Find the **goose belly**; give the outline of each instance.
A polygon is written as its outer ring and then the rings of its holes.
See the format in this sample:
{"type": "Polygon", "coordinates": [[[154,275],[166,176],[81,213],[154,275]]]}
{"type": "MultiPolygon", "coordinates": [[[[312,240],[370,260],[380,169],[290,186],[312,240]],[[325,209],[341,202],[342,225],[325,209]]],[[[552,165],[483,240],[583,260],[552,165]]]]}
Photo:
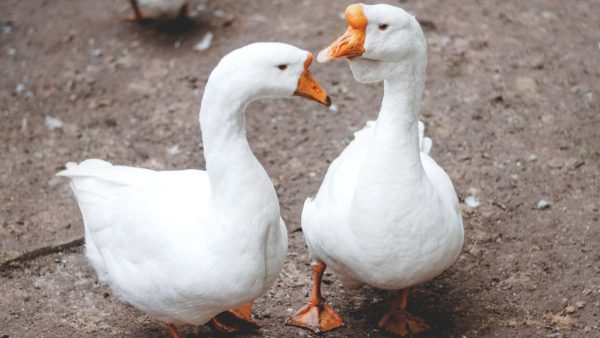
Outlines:
{"type": "Polygon", "coordinates": [[[401,220],[387,224],[376,217],[360,217],[356,216],[329,218],[327,216],[315,217],[323,222],[319,225],[312,226],[311,221],[307,222],[304,232],[311,254],[325,263],[342,280],[343,284],[351,287],[366,284],[383,289],[399,289],[421,283],[435,277],[452,265],[459,255],[463,242],[462,221],[449,211],[445,217],[433,217],[428,220],[421,219],[401,220]]]}
{"type": "Polygon", "coordinates": [[[204,324],[218,313],[235,308],[262,295],[276,279],[283,264],[287,247],[287,238],[279,236],[261,247],[257,241],[254,247],[235,248],[235,242],[228,246],[222,244],[219,248],[199,249],[191,256],[190,246],[184,245],[180,249],[161,253],[157,259],[132,263],[108,252],[102,252],[108,272],[108,282],[117,297],[159,320],[173,323],[204,324]]]}

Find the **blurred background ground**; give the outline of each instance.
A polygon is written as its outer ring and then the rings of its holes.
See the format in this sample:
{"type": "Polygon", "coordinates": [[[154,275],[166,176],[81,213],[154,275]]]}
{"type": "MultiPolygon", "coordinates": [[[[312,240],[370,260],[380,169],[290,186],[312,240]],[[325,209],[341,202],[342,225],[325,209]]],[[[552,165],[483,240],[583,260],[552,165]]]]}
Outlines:
{"type": "MultiPolygon", "coordinates": [[[[428,81],[421,115],[434,142],[432,156],[450,173],[460,198],[475,196],[481,204],[478,208],[464,207],[466,242],[458,262],[440,277],[416,288],[408,309],[427,318],[434,329],[425,337],[600,337],[600,237],[599,218],[600,183],[600,10],[596,1],[474,1],[407,0],[387,2],[409,9],[421,22],[429,43],[428,81]],[[549,202],[548,208],[536,208],[540,199],[549,202]]],[[[2,0],[0,10],[0,264],[30,251],[76,240],[84,234],[78,209],[66,183],[53,175],[68,161],[96,157],[116,163],[160,169],[203,168],[197,117],[200,100],[209,72],[226,52],[254,41],[286,41],[316,53],[346,29],[339,15],[351,1],[215,0],[191,0],[192,24],[180,29],[139,25],[118,20],[129,10],[126,0],[2,0]],[[215,36],[209,49],[197,51],[192,48],[209,32],[215,36]]],[[[258,300],[254,315],[263,327],[256,336],[269,337],[310,336],[307,332],[283,325],[284,319],[306,301],[310,285],[307,252],[298,223],[303,199],[316,192],[328,165],[367,121],[376,117],[382,93],[382,85],[357,85],[344,62],[313,66],[314,74],[330,92],[335,105],[332,110],[300,99],[260,101],[249,106],[247,131],[254,151],[272,177],[280,197],[282,213],[290,231],[289,257],[280,278],[268,294],[258,300]]],[[[115,299],[108,288],[98,284],[78,245],[64,251],[1,267],[0,288],[0,337],[31,337],[168,336],[163,325],[115,299]]],[[[383,337],[374,327],[392,295],[368,288],[357,291],[344,290],[334,276],[325,276],[324,294],[348,325],[325,337],[383,337]]],[[[181,327],[185,337],[211,336],[207,328],[181,327]]]]}

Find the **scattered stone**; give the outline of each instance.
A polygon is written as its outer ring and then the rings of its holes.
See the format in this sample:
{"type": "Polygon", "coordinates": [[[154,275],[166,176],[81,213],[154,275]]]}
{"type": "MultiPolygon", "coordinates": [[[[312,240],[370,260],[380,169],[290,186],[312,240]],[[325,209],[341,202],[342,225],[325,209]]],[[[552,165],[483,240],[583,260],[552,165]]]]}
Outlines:
{"type": "Polygon", "coordinates": [[[565,312],[569,314],[575,313],[576,311],[576,310],[575,306],[569,306],[565,307],[565,312]]]}
{"type": "Polygon", "coordinates": [[[180,48],[181,44],[181,43],[179,40],[174,43],[174,48],[180,48]]]}
{"type": "Polygon", "coordinates": [[[547,201],[542,199],[543,200],[538,201],[536,207],[539,210],[549,209],[551,205],[550,202],[547,201]]]}
{"type": "Polygon", "coordinates": [[[214,16],[219,17],[223,17],[225,16],[225,12],[222,10],[218,9],[213,12],[213,14],[214,16]]]}
{"type": "Polygon", "coordinates": [[[536,155],[532,154],[529,155],[527,160],[530,162],[534,162],[537,161],[538,157],[536,155]]]}
{"type": "Polygon", "coordinates": [[[177,154],[180,152],[179,145],[177,144],[171,147],[167,148],[167,153],[172,156],[178,155],[177,154]]]}
{"type": "Polygon", "coordinates": [[[328,111],[337,112],[338,110],[338,105],[334,103],[330,105],[328,109],[330,110],[328,111]]]}
{"type": "Polygon", "coordinates": [[[22,93],[24,91],[25,87],[23,84],[19,83],[20,84],[17,84],[15,88],[15,92],[18,94],[22,93]]]}
{"type": "Polygon", "coordinates": [[[7,52],[8,54],[8,55],[12,56],[16,55],[16,49],[14,48],[9,48],[7,52]]]}
{"type": "Polygon", "coordinates": [[[258,14],[254,15],[253,14],[252,18],[254,21],[261,22],[267,22],[267,18],[265,16],[258,14]]]}
{"type": "Polygon", "coordinates": [[[533,93],[538,91],[538,87],[537,83],[534,78],[524,77],[520,77],[515,80],[515,85],[518,90],[522,92],[526,92],[533,93]]]}
{"type": "Polygon", "coordinates": [[[204,4],[198,4],[195,9],[196,11],[201,12],[205,10],[206,9],[206,5],[204,4]]]}
{"type": "Polygon", "coordinates": [[[209,48],[210,48],[213,38],[213,33],[211,32],[207,32],[202,38],[193,48],[193,50],[199,51],[203,51],[209,48]]]}
{"type": "Polygon", "coordinates": [[[465,204],[471,208],[475,209],[479,207],[480,206],[480,202],[479,201],[475,196],[471,195],[470,195],[465,198],[465,204]]]}
{"type": "Polygon", "coordinates": [[[91,51],[93,52],[91,52],[94,57],[98,57],[102,56],[102,50],[98,48],[96,48],[91,51]]]}
{"type": "Polygon", "coordinates": [[[577,301],[575,304],[575,306],[579,309],[581,309],[585,307],[586,306],[586,302],[584,301],[577,301]]]}
{"type": "Polygon", "coordinates": [[[541,14],[542,17],[547,20],[551,20],[556,18],[556,16],[553,12],[549,11],[543,11],[541,14]]]}
{"type": "Polygon", "coordinates": [[[49,130],[59,129],[63,127],[63,122],[57,117],[46,115],[45,118],[45,123],[49,130]]]}

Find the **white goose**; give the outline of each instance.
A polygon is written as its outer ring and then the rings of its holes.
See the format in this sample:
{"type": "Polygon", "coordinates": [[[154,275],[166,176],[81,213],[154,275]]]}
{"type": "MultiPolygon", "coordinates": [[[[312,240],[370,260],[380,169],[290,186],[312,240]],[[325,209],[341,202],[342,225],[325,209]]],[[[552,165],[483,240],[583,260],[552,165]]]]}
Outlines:
{"type": "Polygon", "coordinates": [[[440,274],[455,262],[461,250],[463,242],[463,226],[457,197],[450,179],[444,170],[426,153],[430,147],[430,140],[425,139],[420,148],[418,112],[424,86],[426,63],[426,42],[419,24],[415,18],[400,8],[387,5],[367,5],[357,4],[348,7],[344,14],[350,26],[345,34],[318,55],[319,62],[348,57],[353,76],[361,83],[384,82],[384,96],[377,122],[371,122],[362,130],[355,134],[355,139],[330,166],[316,196],[306,200],[301,219],[304,235],[313,259],[313,293],[309,303],[288,320],[288,324],[299,326],[318,332],[330,330],[343,325],[341,318],[326,305],[320,293],[320,281],[326,266],[332,269],[346,287],[357,288],[364,284],[387,290],[402,290],[378,325],[386,331],[404,336],[410,332],[417,333],[427,329],[426,322],[405,312],[409,287],[428,280],[440,274]]]}
{"type": "Polygon", "coordinates": [[[219,329],[233,331],[251,321],[251,301],[266,291],[278,276],[286,255],[287,245],[287,230],[281,218],[277,196],[269,177],[252,152],[246,137],[245,124],[245,108],[251,101],[261,98],[304,96],[328,105],[330,99],[308,71],[313,55],[296,47],[279,43],[256,43],[236,50],[224,57],[210,75],[202,101],[200,118],[207,170],[159,171],[114,165],[97,159],[67,164],[67,169],[57,175],[68,177],[82,213],[85,230],[86,255],[101,281],[108,283],[117,297],[167,324],[173,336],[178,337],[173,323],[204,324],[222,311],[242,307],[211,322],[219,329]],[[243,323],[227,324],[236,317],[243,323]]]}
{"type": "Polygon", "coordinates": [[[188,0],[130,0],[133,12],[124,19],[129,20],[172,20],[187,17],[188,7],[189,7],[188,0]]]}

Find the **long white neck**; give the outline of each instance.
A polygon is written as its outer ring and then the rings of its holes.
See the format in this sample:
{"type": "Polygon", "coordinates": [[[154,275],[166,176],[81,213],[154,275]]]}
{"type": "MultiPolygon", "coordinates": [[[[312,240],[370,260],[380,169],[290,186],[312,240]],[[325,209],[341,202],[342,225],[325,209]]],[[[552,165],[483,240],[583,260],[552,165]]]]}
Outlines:
{"type": "Polygon", "coordinates": [[[395,65],[394,77],[384,80],[384,95],[381,109],[378,117],[374,136],[365,165],[370,166],[375,166],[376,171],[393,173],[394,179],[414,179],[425,175],[421,162],[418,132],[418,114],[424,85],[425,65],[421,63],[411,65],[407,63],[395,65]]]}
{"type": "Polygon", "coordinates": [[[215,85],[209,82],[206,87],[200,112],[200,120],[206,165],[211,185],[211,199],[216,205],[225,208],[232,208],[235,200],[238,208],[242,202],[251,208],[256,204],[264,203],[263,198],[277,201],[273,186],[267,174],[252,152],[246,136],[245,125],[245,110],[249,100],[238,92],[232,92],[221,86],[215,85]],[[262,198],[253,198],[254,193],[262,198]]]}

